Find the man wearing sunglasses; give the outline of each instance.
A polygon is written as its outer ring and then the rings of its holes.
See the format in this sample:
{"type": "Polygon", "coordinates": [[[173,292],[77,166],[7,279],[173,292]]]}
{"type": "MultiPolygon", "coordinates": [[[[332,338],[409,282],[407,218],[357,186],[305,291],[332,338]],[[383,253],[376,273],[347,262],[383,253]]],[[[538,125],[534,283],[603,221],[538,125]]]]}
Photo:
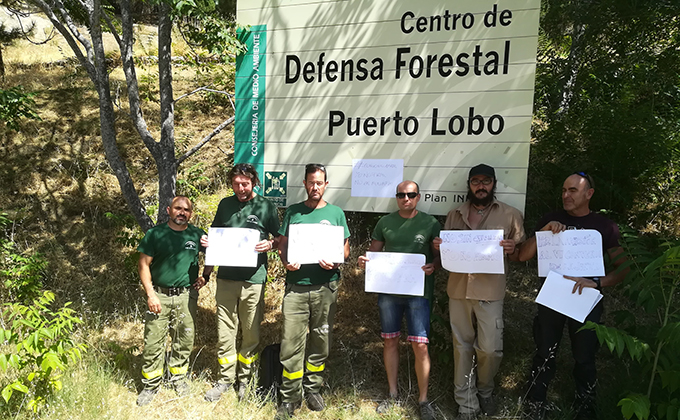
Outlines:
{"type": "MultiPolygon", "coordinates": [[[[379,294],[378,304],[384,343],[384,361],[389,387],[388,399],[384,400],[377,408],[378,413],[385,413],[398,399],[398,388],[397,383],[399,358],[398,349],[402,318],[406,316],[408,331],[407,341],[411,342],[415,357],[415,367],[419,390],[419,399],[420,417],[424,420],[431,420],[435,418],[435,412],[427,397],[430,367],[430,360],[428,352],[428,338],[430,327],[430,311],[434,285],[434,269],[439,265],[438,252],[434,250],[432,242],[440,233],[440,224],[434,217],[415,209],[420,199],[419,187],[414,181],[404,181],[398,185],[396,195],[399,210],[381,218],[374,229],[371,244],[368,251],[375,252],[379,251],[424,254],[427,262],[422,268],[426,275],[424,296],[406,296],[379,294]]],[[[360,256],[358,265],[363,269],[368,260],[367,256],[360,256]]]]}
{"type": "MultiPolygon", "coordinates": [[[[595,403],[596,371],[595,358],[599,343],[596,334],[593,330],[578,331],[584,324],[567,317],[538,303],[533,329],[536,346],[528,392],[528,400],[529,418],[536,419],[545,419],[547,387],[555,374],[557,349],[566,323],[568,330],[575,364],[573,374],[576,384],[576,420],[593,419],[597,416],[595,403]]],[[[545,215],[537,224],[536,230],[551,231],[556,234],[566,229],[593,229],[599,231],[602,236],[602,247],[604,258],[613,264],[605,276],[588,278],[565,276],[575,282],[572,293],[581,292],[585,287],[598,288],[618,284],[625,276],[625,270],[617,272],[616,268],[623,263],[623,258],[615,258],[623,251],[619,244],[620,235],[618,227],[613,221],[590,210],[589,204],[594,192],[593,178],[585,172],[575,172],[564,181],[562,192],[563,209],[545,215]]],[[[519,261],[526,261],[534,257],[537,252],[536,239],[534,235],[521,246],[519,261]]],[[[603,302],[600,301],[585,320],[599,323],[603,312],[603,302]]]]}
{"type": "MultiPolygon", "coordinates": [[[[503,301],[505,294],[506,274],[464,273],[450,272],[446,291],[449,298],[449,312],[454,348],[454,395],[459,408],[458,420],[471,420],[476,418],[480,412],[490,416],[496,413],[497,407],[493,396],[494,378],[499,368],[503,353],[503,301]]],[[[445,230],[504,230],[504,239],[499,243],[507,255],[505,272],[507,272],[507,259],[517,261],[519,253],[518,245],[525,239],[522,216],[519,210],[495,199],[497,181],[494,168],[480,163],[469,171],[467,201],[449,212],[445,224],[445,230]]],[[[441,239],[437,238],[434,243],[438,250],[441,239]]]]}
{"type": "Polygon", "coordinates": [[[281,233],[279,251],[281,260],[287,270],[286,277],[286,289],[282,305],[283,325],[280,358],[283,368],[283,378],[280,391],[281,401],[274,420],[284,420],[293,416],[294,412],[301,404],[303,393],[308,408],[313,411],[322,411],[326,406],[320,393],[323,385],[323,373],[325,369],[325,362],[329,354],[333,322],[337,304],[338,284],[340,277],[339,264],[322,260],[315,264],[302,264],[288,261],[288,249],[289,227],[295,224],[320,224],[344,227],[344,258],[348,259],[350,250],[348,239],[350,235],[343,209],[324,201],[323,196],[328,183],[326,167],[320,164],[308,164],[305,168],[305,177],[303,182],[308,198],[303,202],[292,205],[286,211],[279,233],[281,233]]]}

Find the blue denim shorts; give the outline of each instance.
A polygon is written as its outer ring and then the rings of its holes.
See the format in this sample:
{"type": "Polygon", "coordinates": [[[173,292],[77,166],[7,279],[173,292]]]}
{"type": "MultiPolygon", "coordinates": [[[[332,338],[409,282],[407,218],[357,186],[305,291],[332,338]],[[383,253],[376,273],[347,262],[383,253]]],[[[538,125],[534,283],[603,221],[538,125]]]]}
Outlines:
{"type": "Polygon", "coordinates": [[[378,302],[382,331],[381,336],[384,338],[392,338],[399,337],[401,328],[402,317],[406,315],[408,334],[407,341],[412,341],[420,343],[429,343],[428,337],[430,328],[430,304],[429,300],[423,297],[408,297],[383,294],[379,294],[378,298],[378,302]]]}

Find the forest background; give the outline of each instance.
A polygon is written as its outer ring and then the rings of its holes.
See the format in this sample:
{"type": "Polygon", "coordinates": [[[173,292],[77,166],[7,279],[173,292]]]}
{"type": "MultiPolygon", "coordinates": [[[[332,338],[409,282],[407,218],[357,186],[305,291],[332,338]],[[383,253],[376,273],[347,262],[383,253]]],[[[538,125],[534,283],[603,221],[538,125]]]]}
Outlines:
{"type": "MultiPolygon", "coordinates": [[[[178,399],[171,390],[163,390],[152,405],[140,410],[134,403],[139,384],[145,302],[136,271],[135,245],[156,217],[162,219],[165,199],[176,191],[195,200],[194,224],[207,227],[221,198],[231,193],[225,174],[233,164],[233,125],[234,55],[240,44],[234,39],[233,2],[215,4],[186,1],[116,3],[2,0],[3,10],[44,13],[25,17],[25,22],[37,22],[27,39],[8,25],[0,26],[0,121],[0,246],[0,295],[4,303],[0,327],[0,416],[7,418],[216,418],[226,416],[257,419],[274,417],[274,403],[253,397],[244,405],[232,395],[210,404],[201,400],[216,372],[214,281],[201,291],[198,330],[192,362],[192,395],[178,399]],[[43,29],[51,11],[63,21],[65,33],[46,38],[43,29]],[[67,38],[71,27],[88,27],[70,38],[93,40],[78,58],[67,38]]],[[[563,178],[577,170],[592,174],[597,185],[592,207],[605,213],[621,225],[630,273],[623,285],[606,291],[606,328],[597,328],[604,345],[599,353],[599,410],[603,418],[680,418],[680,327],[676,297],[680,278],[680,181],[680,3],[676,0],[545,1],[542,5],[525,225],[530,232],[541,214],[561,206],[560,191],[563,178]]],[[[377,418],[374,405],[384,396],[385,382],[375,296],[363,293],[363,275],[355,266],[356,257],[364,252],[378,214],[348,213],[353,253],[345,267],[327,381],[328,410],[320,414],[302,410],[300,418],[377,418]]],[[[505,358],[497,381],[503,419],[520,416],[533,346],[531,327],[537,283],[535,263],[512,264],[505,309],[505,358]]],[[[457,411],[452,395],[452,352],[444,287],[447,274],[439,273],[431,349],[434,364],[430,394],[442,417],[452,418],[457,411]]],[[[569,346],[567,341],[557,354],[559,370],[550,394],[551,418],[568,419],[574,410],[569,346]]],[[[272,253],[262,345],[279,341],[284,270],[272,253]]],[[[399,384],[409,399],[386,418],[416,417],[413,359],[403,344],[399,384]]]]}

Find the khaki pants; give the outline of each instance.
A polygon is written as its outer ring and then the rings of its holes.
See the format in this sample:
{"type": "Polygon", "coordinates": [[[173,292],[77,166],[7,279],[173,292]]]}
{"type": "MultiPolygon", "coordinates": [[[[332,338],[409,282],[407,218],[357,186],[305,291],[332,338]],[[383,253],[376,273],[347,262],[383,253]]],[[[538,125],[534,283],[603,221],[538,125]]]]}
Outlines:
{"type": "Polygon", "coordinates": [[[147,311],[145,315],[145,329],[144,338],[145,342],[143,354],[142,382],[146,388],[153,389],[157,388],[161,383],[164,371],[164,358],[166,346],[166,337],[169,332],[172,341],[170,357],[168,367],[171,382],[184,379],[188,370],[188,359],[193,348],[195,331],[194,326],[194,321],[197,309],[197,300],[198,294],[195,289],[183,291],[179,296],[169,296],[160,292],[156,292],[161,304],[161,313],[157,314],[147,311]]]}
{"type": "Polygon", "coordinates": [[[337,302],[337,280],[326,284],[309,286],[295,285],[287,285],[282,307],[283,317],[283,329],[280,358],[284,369],[281,390],[282,402],[287,403],[301,401],[303,387],[306,393],[319,393],[323,384],[322,374],[325,368],[325,362],[329,353],[333,323],[337,302]],[[307,333],[309,329],[309,342],[307,345],[307,333]],[[305,363],[305,348],[307,356],[305,363]]]}
{"type": "Polygon", "coordinates": [[[233,383],[237,378],[239,383],[247,383],[251,380],[254,369],[254,363],[258,357],[256,350],[259,344],[260,326],[263,318],[264,306],[264,285],[218,278],[216,291],[218,342],[218,362],[220,366],[218,383],[233,383]],[[242,338],[240,350],[236,350],[236,340],[239,328],[241,328],[242,338]]]}
{"type": "Polygon", "coordinates": [[[454,394],[461,413],[473,413],[480,410],[477,394],[481,397],[487,398],[491,396],[494,388],[494,378],[499,368],[503,353],[503,300],[495,301],[482,301],[466,299],[449,299],[449,310],[454,348],[454,394]]]}

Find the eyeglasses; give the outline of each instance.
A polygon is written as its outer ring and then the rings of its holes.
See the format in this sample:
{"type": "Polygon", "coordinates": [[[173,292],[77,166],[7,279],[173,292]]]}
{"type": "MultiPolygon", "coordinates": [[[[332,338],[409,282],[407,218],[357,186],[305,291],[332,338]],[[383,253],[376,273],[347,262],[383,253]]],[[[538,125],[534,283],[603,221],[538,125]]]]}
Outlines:
{"type": "Polygon", "coordinates": [[[470,185],[472,185],[476,186],[481,184],[485,185],[489,185],[494,181],[492,180],[494,179],[486,177],[488,178],[478,179],[473,179],[469,180],[470,185]]]}
{"type": "Polygon", "coordinates": [[[407,197],[410,199],[413,199],[417,197],[419,193],[415,192],[409,192],[407,193],[403,192],[399,192],[395,194],[398,199],[403,199],[407,197]]]}
{"type": "Polygon", "coordinates": [[[578,175],[582,177],[587,181],[588,185],[589,188],[593,188],[593,186],[594,184],[591,176],[585,172],[581,171],[578,171],[573,173],[573,174],[578,175]]]}

